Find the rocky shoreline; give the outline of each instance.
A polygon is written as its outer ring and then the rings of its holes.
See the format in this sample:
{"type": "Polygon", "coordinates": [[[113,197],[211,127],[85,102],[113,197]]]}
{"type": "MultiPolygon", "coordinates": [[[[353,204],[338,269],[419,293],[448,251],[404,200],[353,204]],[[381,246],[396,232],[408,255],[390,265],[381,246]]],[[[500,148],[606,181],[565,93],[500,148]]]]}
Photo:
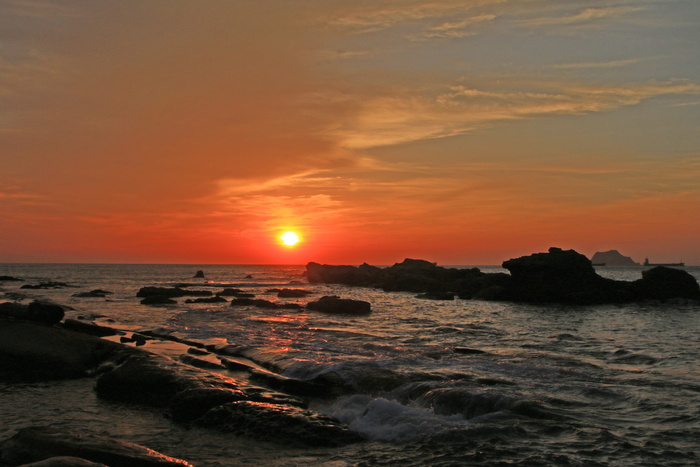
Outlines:
{"type": "MultiPolygon", "coordinates": [[[[246,357],[251,355],[250,349],[231,345],[205,345],[156,332],[128,333],[112,330],[112,337],[100,338],[92,334],[105,334],[108,328],[87,323],[77,326],[71,322],[50,324],[2,316],[0,320],[0,383],[42,382],[75,378],[93,378],[95,391],[99,399],[155,408],[174,423],[184,426],[194,426],[279,444],[315,447],[333,447],[362,441],[361,437],[337,421],[308,409],[311,399],[336,396],[339,390],[330,380],[302,381],[284,377],[274,372],[274,364],[265,369],[246,357]],[[136,346],[148,342],[147,347],[167,343],[169,356],[136,346]]],[[[0,466],[30,465],[51,458],[64,458],[37,465],[107,465],[111,466],[166,465],[191,465],[185,461],[171,458],[144,447],[83,433],[63,433],[50,427],[35,426],[25,428],[0,444],[0,466]]]]}
{"type": "Polygon", "coordinates": [[[402,291],[422,294],[421,298],[451,299],[455,296],[464,299],[472,299],[534,303],[556,303],[582,305],[631,302],[649,300],[687,299],[700,301],[700,287],[694,277],[685,271],[668,267],[659,266],[641,272],[642,278],[635,281],[618,281],[598,275],[589,259],[578,252],[553,247],[546,253],[538,253],[508,260],[501,265],[511,273],[485,273],[476,268],[467,269],[445,268],[423,260],[407,259],[390,267],[382,268],[365,264],[358,267],[327,265],[311,262],[306,267],[307,280],[312,283],[334,283],[346,285],[381,288],[385,291],[402,291]]]}

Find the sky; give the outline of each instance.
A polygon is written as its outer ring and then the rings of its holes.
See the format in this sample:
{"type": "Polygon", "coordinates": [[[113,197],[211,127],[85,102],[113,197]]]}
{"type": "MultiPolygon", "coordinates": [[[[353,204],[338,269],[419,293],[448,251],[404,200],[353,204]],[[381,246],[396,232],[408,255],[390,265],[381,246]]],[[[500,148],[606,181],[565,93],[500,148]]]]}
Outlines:
{"type": "Polygon", "coordinates": [[[700,263],[700,3],[696,0],[429,0],[196,0],[64,0],[0,0],[0,262],[303,264],[309,261],[333,264],[392,264],[410,256],[444,264],[485,265],[557,247],[587,254],[615,249],[637,261],[700,263]],[[294,246],[282,245],[280,234],[295,231],[302,240],[294,246]]]}

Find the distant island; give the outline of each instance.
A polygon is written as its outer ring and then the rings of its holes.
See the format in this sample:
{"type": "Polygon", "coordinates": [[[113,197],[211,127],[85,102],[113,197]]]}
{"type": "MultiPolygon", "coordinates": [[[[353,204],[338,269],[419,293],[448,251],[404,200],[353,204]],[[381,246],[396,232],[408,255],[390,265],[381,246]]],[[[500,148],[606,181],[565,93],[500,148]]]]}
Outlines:
{"type": "Polygon", "coordinates": [[[630,257],[625,256],[616,250],[610,250],[605,252],[596,252],[591,259],[592,265],[611,266],[642,266],[636,262],[630,257]]]}

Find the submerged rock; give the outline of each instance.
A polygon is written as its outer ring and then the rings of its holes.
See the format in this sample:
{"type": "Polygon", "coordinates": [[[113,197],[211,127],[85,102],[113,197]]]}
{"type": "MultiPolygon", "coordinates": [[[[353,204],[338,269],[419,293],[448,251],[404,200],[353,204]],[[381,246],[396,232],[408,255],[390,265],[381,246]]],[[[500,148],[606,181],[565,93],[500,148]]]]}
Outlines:
{"type": "Polygon", "coordinates": [[[267,440],[273,442],[295,445],[320,446],[341,446],[363,440],[358,434],[352,432],[335,420],[301,408],[284,405],[243,401],[239,401],[220,405],[210,410],[203,416],[196,421],[197,425],[235,434],[241,436],[267,440]]]}
{"type": "MultiPolygon", "coordinates": [[[[93,434],[69,432],[64,430],[47,426],[35,426],[21,429],[13,436],[0,444],[0,458],[3,463],[10,465],[18,465],[41,461],[60,456],[66,456],[81,459],[106,465],[110,467],[183,467],[192,466],[188,462],[165,455],[143,446],[93,434]]],[[[45,465],[61,465],[55,463],[45,465]]],[[[72,465],[82,465],[78,463],[72,465]]]]}
{"type": "Polygon", "coordinates": [[[307,309],[327,313],[338,314],[361,315],[367,315],[371,313],[371,304],[368,302],[360,300],[346,299],[342,299],[336,296],[325,296],[316,301],[310,302],[307,305],[307,309]]]}

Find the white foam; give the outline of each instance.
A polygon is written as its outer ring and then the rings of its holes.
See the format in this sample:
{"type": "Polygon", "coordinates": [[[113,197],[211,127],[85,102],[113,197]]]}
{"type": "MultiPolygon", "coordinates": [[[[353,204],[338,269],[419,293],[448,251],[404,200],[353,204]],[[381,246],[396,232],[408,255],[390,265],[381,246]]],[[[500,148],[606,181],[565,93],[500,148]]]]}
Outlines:
{"type": "Polygon", "coordinates": [[[406,442],[418,439],[433,436],[442,431],[458,428],[464,428],[471,425],[460,416],[438,416],[428,409],[405,406],[395,401],[363,395],[355,395],[341,398],[333,405],[326,408],[324,412],[346,424],[353,430],[373,441],[406,442]]]}

